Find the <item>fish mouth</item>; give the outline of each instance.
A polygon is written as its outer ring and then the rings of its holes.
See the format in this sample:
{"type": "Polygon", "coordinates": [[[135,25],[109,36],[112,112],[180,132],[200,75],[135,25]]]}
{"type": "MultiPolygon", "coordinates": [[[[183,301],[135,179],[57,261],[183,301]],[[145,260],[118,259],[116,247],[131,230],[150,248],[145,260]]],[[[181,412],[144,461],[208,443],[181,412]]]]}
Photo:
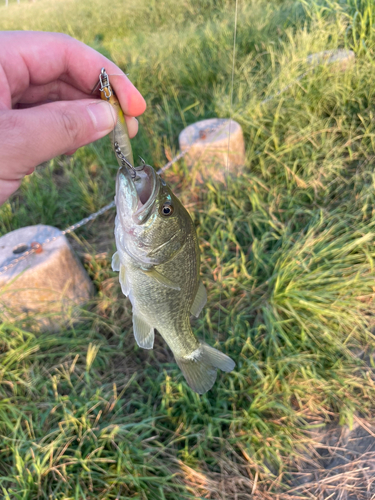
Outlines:
{"type": "Polygon", "coordinates": [[[117,178],[116,201],[117,208],[121,218],[122,214],[128,220],[131,213],[132,221],[138,225],[145,223],[151,214],[160,188],[160,179],[153,168],[149,164],[134,168],[135,174],[135,178],[125,166],[119,169],[117,178]]]}

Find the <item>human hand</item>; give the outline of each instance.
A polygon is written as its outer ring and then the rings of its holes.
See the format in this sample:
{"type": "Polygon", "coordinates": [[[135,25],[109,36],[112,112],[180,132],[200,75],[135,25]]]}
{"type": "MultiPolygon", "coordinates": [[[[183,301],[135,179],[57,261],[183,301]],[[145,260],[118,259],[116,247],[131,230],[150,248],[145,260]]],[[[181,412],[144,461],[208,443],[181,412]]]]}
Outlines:
{"type": "Polygon", "coordinates": [[[37,165],[61,154],[73,152],[77,149],[106,135],[114,128],[117,118],[112,106],[104,101],[95,100],[91,92],[98,79],[101,68],[105,67],[108,75],[122,75],[111,79],[111,83],[116,93],[126,117],[130,137],[134,137],[138,129],[138,122],[134,117],[143,113],[146,107],[143,97],[118,67],[98,52],[82,43],[64,34],[40,32],[10,32],[0,32],[0,206],[19,187],[24,176],[32,173],[37,165]]]}

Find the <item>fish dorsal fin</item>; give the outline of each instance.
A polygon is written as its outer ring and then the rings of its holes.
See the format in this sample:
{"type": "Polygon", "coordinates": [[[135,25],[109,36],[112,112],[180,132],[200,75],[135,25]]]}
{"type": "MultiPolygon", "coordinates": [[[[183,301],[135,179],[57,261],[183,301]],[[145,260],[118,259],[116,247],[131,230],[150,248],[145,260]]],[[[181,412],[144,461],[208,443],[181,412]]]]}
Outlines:
{"type": "Polygon", "coordinates": [[[129,294],[129,286],[126,279],[126,270],[124,265],[120,264],[120,270],[119,279],[121,287],[123,294],[127,297],[129,294]]]}
{"type": "Polygon", "coordinates": [[[200,313],[205,305],[207,301],[207,293],[202,281],[200,281],[196,295],[190,311],[193,316],[198,317],[200,313]]]}
{"type": "Polygon", "coordinates": [[[175,283],[170,280],[170,279],[163,275],[159,272],[153,267],[152,269],[142,271],[145,273],[145,274],[153,278],[161,284],[166,287],[171,288],[177,290],[181,290],[181,288],[175,283]]]}
{"type": "Polygon", "coordinates": [[[152,349],[154,342],[154,328],[149,325],[140,315],[133,313],[133,330],[135,339],[139,347],[146,349],[152,349]]]}
{"type": "Polygon", "coordinates": [[[120,270],[120,259],[118,251],[117,251],[113,254],[112,261],[112,270],[116,272],[119,272],[120,270]]]}

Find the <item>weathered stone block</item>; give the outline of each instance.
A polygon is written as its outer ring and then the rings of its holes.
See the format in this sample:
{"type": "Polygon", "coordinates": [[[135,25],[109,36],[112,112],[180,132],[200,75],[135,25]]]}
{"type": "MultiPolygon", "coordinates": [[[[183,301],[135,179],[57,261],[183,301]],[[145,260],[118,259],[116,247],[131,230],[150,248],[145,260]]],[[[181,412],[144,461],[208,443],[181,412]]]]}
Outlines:
{"type": "Polygon", "coordinates": [[[93,293],[93,286],[89,277],[81,264],[75,256],[65,236],[61,235],[61,231],[54,227],[43,225],[36,225],[23,228],[13,231],[0,238],[0,268],[9,264],[17,257],[21,257],[28,250],[37,243],[41,243],[48,238],[58,237],[57,239],[45,244],[36,252],[31,254],[0,275],[0,315],[7,319],[15,318],[21,319],[31,315],[35,318],[42,328],[54,330],[71,319],[74,314],[74,306],[85,304],[93,293]]]}
{"type": "Polygon", "coordinates": [[[245,148],[243,135],[241,127],[238,123],[233,120],[215,118],[197,122],[186,127],[179,135],[179,144],[182,152],[188,150],[185,158],[188,165],[192,168],[192,172],[196,177],[196,181],[200,183],[210,179],[223,183],[227,174],[236,174],[241,171],[245,163],[245,148]]]}
{"type": "Polygon", "coordinates": [[[338,49],[336,50],[329,50],[317,53],[312,54],[307,57],[307,62],[315,66],[324,64],[331,65],[333,69],[343,71],[347,70],[355,61],[355,54],[352,50],[338,49]]]}

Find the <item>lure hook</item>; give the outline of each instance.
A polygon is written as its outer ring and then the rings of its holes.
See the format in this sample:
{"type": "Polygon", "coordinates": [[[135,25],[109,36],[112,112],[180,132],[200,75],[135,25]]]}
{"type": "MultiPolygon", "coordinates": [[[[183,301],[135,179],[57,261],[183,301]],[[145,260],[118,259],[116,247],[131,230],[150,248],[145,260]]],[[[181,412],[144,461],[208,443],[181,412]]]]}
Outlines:
{"type": "Polygon", "coordinates": [[[117,156],[120,160],[122,164],[127,166],[130,170],[130,174],[133,180],[135,179],[137,174],[136,170],[132,164],[128,161],[122,152],[117,142],[114,142],[114,149],[117,156]]]}

